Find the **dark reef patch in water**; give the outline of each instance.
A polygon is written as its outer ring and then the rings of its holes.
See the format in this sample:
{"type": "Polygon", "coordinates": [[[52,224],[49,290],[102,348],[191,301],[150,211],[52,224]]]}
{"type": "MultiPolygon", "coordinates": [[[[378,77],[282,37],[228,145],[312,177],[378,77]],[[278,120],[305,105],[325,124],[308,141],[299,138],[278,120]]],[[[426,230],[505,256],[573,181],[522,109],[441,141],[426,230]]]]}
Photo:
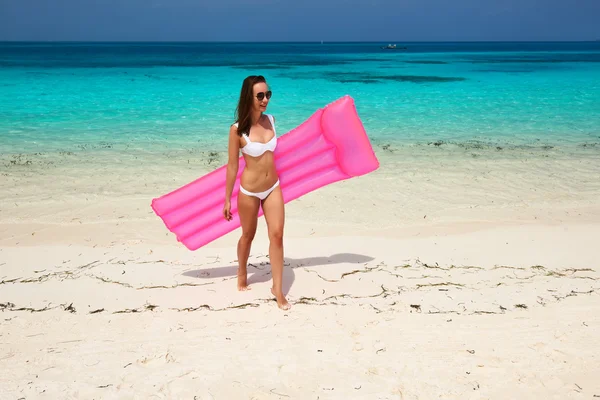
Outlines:
{"type": "Polygon", "coordinates": [[[340,79],[342,80],[338,80],[338,82],[343,83],[362,83],[366,84],[381,83],[379,80],[371,79],[340,79]]]}
{"type": "Polygon", "coordinates": [[[363,58],[348,58],[340,59],[349,62],[354,62],[358,63],[363,62],[377,62],[388,63],[396,61],[397,60],[392,59],[382,58],[370,58],[367,57],[363,58]]]}
{"type": "Polygon", "coordinates": [[[496,73],[532,73],[537,71],[533,69],[478,69],[473,71],[475,72],[496,73]]]}
{"type": "Polygon", "coordinates": [[[432,76],[406,75],[393,75],[383,77],[383,79],[397,81],[401,82],[424,83],[430,83],[453,82],[464,81],[467,79],[463,77],[454,77],[432,76]]]}
{"type": "Polygon", "coordinates": [[[322,74],[326,79],[336,82],[345,83],[352,81],[370,83],[390,81],[417,83],[430,83],[453,82],[466,80],[466,78],[460,77],[427,76],[425,75],[385,75],[370,73],[346,72],[326,72],[322,74]]]}
{"type": "Polygon", "coordinates": [[[411,60],[407,61],[404,61],[404,63],[413,64],[417,64],[434,65],[438,65],[449,64],[448,62],[435,60],[411,60]]]}
{"type": "Polygon", "coordinates": [[[285,61],[276,62],[264,63],[267,64],[284,67],[301,67],[310,66],[308,67],[317,66],[325,66],[346,65],[352,62],[347,60],[342,59],[338,60],[324,59],[305,59],[307,60],[285,61]]]}
{"type": "Polygon", "coordinates": [[[290,69],[292,68],[292,66],[282,65],[270,65],[250,64],[247,64],[243,65],[237,65],[233,66],[233,68],[238,69],[248,70],[252,69],[269,70],[290,69]]]}

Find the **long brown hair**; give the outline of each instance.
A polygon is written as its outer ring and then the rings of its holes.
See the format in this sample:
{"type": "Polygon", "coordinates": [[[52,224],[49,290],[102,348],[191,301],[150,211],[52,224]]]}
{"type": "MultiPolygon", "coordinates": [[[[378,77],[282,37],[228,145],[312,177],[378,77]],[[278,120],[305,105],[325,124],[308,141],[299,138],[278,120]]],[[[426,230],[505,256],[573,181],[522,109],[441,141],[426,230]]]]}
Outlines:
{"type": "Polygon", "coordinates": [[[251,117],[252,106],[254,101],[253,86],[257,83],[267,83],[263,75],[251,75],[244,79],[240,93],[239,101],[235,111],[235,120],[238,124],[238,128],[237,132],[240,137],[244,133],[249,134],[249,131],[252,124],[251,117]]]}

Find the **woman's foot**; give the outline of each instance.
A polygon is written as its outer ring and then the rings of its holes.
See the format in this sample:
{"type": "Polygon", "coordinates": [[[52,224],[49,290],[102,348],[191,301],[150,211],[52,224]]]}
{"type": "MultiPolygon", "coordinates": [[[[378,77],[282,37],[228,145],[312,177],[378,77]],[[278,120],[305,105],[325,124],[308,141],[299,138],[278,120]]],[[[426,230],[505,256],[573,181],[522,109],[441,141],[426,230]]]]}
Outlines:
{"type": "Polygon", "coordinates": [[[275,297],[279,308],[283,310],[288,310],[292,307],[291,306],[288,302],[283,294],[284,293],[275,294],[275,293],[271,287],[271,292],[275,297]]]}
{"type": "Polygon", "coordinates": [[[248,286],[247,281],[247,270],[238,268],[237,275],[237,281],[238,291],[244,291],[252,289],[248,286]]]}

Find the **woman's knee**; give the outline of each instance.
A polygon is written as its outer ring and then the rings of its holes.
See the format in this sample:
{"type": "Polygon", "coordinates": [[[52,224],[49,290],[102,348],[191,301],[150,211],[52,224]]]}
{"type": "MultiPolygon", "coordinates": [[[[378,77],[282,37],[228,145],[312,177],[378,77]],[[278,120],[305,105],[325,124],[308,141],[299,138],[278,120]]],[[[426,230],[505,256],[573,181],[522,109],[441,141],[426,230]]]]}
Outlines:
{"type": "Polygon", "coordinates": [[[272,243],[277,244],[282,244],[283,242],[283,229],[274,229],[269,231],[269,239],[272,243]]]}
{"type": "Polygon", "coordinates": [[[254,237],[255,237],[256,229],[251,229],[253,230],[247,230],[242,232],[241,239],[239,240],[241,240],[248,243],[253,241],[254,237]]]}

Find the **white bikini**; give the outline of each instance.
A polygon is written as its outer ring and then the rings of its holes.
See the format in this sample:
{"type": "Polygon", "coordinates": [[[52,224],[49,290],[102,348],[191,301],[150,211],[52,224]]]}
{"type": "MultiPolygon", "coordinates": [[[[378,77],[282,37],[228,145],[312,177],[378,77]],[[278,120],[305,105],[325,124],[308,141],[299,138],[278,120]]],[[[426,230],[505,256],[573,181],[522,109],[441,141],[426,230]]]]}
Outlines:
{"type": "MultiPolygon", "coordinates": [[[[253,157],[258,157],[262,155],[267,151],[274,152],[277,144],[277,139],[274,121],[272,115],[266,114],[271,124],[274,134],[272,138],[267,143],[255,142],[250,141],[248,133],[243,133],[242,135],[246,141],[246,145],[241,148],[241,152],[253,157]]],[[[247,191],[240,184],[240,191],[249,196],[254,196],[263,201],[279,184],[279,178],[276,183],[272,187],[265,191],[257,193],[247,191]]],[[[238,123],[233,124],[237,127],[238,123]]]]}

